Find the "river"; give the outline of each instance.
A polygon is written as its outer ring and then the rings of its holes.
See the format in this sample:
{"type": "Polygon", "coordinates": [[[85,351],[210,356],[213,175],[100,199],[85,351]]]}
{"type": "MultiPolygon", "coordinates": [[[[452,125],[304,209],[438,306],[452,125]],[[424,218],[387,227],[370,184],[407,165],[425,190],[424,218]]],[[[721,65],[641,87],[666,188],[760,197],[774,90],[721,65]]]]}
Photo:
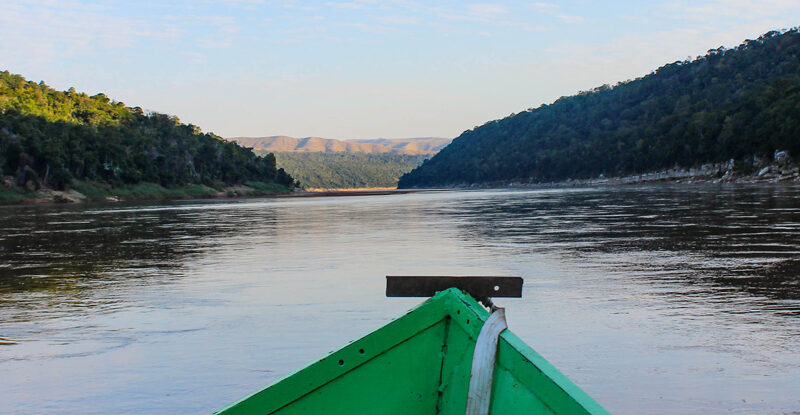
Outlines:
{"type": "Polygon", "coordinates": [[[388,322],[422,300],[384,298],[385,275],[517,275],[525,278],[523,299],[497,299],[507,310],[510,329],[614,414],[800,413],[800,187],[771,185],[659,185],[566,189],[439,192],[333,198],[249,199],[0,207],[0,413],[208,413],[274,381],[388,322]]]}

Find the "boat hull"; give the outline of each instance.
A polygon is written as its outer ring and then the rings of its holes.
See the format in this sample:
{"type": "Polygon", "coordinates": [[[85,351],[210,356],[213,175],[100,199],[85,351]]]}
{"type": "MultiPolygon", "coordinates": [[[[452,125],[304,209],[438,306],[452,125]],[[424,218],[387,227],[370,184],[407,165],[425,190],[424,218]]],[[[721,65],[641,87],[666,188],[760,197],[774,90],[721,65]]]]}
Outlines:
{"type": "MultiPolygon", "coordinates": [[[[218,412],[225,415],[250,414],[465,414],[472,358],[479,332],[489,313],[470,296],[456,289],[448,289],[437,294],[396,320],[269,387],[255,393],[218,412]]],[[[499,337],[490,408],[490,414],[607,414],[604,409],[509,330],[505,330],[499,337]]]]}

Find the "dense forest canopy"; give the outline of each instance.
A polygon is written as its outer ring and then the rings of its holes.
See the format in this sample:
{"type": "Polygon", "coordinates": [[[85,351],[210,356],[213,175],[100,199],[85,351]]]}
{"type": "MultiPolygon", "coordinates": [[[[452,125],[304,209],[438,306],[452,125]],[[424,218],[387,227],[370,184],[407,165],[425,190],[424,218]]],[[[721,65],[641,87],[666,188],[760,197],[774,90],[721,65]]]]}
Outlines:
{"type": "Polygon", "coordinates": [[[507,181],[547,182],[566,179],[641,173],[675,166],[688,167],[708,162],[719,162],[732,159],[752,164],[754,157],[770,157],[775,150],[788,150],[791,155],[800,155],[800,33],[794,28],[785,32],[772,31],[732,49],[717,48],[694,60],[680,61],[663,66],[647,76],[612,86],[606,85],[498,120],[493,121],[465,132],[430,160],[400,179],[399,187],[442,186],[507,181]]]}
{"type": "Polygon", "coordinates": [[[329,189],[342,188],[358,188],[395,187],[401,175],[410,171],[431,155],[414,155],[390,153],[371,154],[366,153],[278,152],[274,152],[278,164],[288,172],[304,187],[329,189]]]}
{"type": "Polygon", "coordinates": [[[42,186],[63,189],[76,179],[104,183],[113,186],[149,182],[167,187],[191,184],[238,184],[250,181],[276,183],[289,187],[293,185],[292,177],[277,167],[273,154],[258,156],[248,149],[209,133],[204,133],[196,126],[182,123],[175,117],[157,113],[144,113],[140,107],[130,108],[101,94],[90,96],[71,89],[63,92],[52,89],[43,82],[36,83],[6,71],[0,71],[0,169],[7,182],[33,189],[42,186]]]}

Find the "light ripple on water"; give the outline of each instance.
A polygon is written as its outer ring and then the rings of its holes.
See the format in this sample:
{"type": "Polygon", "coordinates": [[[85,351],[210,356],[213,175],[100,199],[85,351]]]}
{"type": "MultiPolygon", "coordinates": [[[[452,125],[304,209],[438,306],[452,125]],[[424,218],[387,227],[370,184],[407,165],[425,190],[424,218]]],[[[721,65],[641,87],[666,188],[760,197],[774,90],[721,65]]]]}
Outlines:
{"type": "Polygon", "coordinates": [[[800,372],[800,189],[792,186],[643,186],[600,188],[422,193],[379,197],[152,202],[78,206],[24,206],[0,210],[0,342],[3,346],[0,371],[18,375],[0,377],[0,400],[10,412],[84,412],[208,413],[399,316],[419,300],[383,298],[384,274],[508,274],[526,277],[525,299],[504,301],[512,329],[613,413],[745,412],[776,413],[796,411],[800,404],[795,394],[800,372]]]}

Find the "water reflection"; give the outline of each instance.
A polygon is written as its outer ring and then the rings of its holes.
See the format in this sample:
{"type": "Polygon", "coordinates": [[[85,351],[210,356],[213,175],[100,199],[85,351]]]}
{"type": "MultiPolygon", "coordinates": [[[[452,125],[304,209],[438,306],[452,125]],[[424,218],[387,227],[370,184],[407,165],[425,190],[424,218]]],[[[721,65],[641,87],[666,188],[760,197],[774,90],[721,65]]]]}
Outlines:
{"type": "Polygon", "coordinates": [[[80,206],[3,207],[0,214],[0,307],[5,308],[5,321],[17,319],[25,321],[38,318],[51,318],[58,310],[68,313],[81,308],[112,308],[120,299],[112,292],[124,291],[123,286],[166,284],[181,276],[185,265],[209,251],[258,233],[269,240],[274,234],[275,212],[269,208],[261,209],[250,220],[258,226],[242,226],[240,218],[233,218],[227,212],[218,212],[211,221],[204,210],[196,210],[188,203],[176,202],[172,204],[133,204],[80,206]],[[102,292],[95,296],[94,289],[102,292]]]}
{"type": "MultiPolygon", "coordinates": [[[[571,261],[598,266],[607,272],[634,272],[655,283],[680,282],[697,285],[703,295],[723,292],[728,287],[761,296],[782,300],[800,300],[800,191],[797,187],[729,186],[657,186],[653,187],[631,187],[509,194],[504,203],[487,203],[475,201],[438,213],[462,219],[467,239],[491,248],[503,248],[516,254],[557,252],[571,261]]],[[[783,310],[800,311],[800,303],[781,303],[783,310]]]]}
{"type": "Polygon", "coordinates": [[[207,413],[289,373],[396,317],[419,300],[384,298],[384,276],[389,274],[520,275],[526,278],[524,299],[504,301],[512,329],[613,413],[712,413],[716,412],[783,413],[800,407],[795,393],[800,375],[800,279],[800,188],[788,186],[633,186],[613,188],[423,193],[377,197],[195,201],[164,203],[0,208],[0,372],[15,376],[0,376],[0,413],[207,413]]]}

